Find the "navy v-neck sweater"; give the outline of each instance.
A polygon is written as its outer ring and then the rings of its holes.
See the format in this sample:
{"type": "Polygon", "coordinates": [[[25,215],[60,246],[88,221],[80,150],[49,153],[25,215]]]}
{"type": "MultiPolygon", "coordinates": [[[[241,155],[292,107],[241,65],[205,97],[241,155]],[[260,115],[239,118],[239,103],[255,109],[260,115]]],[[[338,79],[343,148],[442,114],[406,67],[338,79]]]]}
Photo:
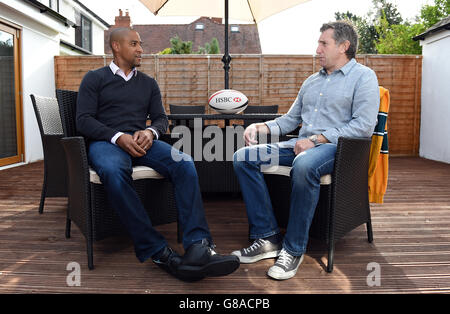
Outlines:
{"type": "Polygon", "coordinates": [[[117,132],[133,132],[146,129],[147,115],[150,119],[152,129],[156,130],[159,136],[167,131],[168,121],[162,104],[160,91],[156,81],[147,75],[139,71],[127,82],[122,77],[113,74],[108,65],[96,70],[90,71],[85,75],[79,88],[77,101],[76,120],[77,131],[90,140],[101,140],[110,141],[117,132]]]}

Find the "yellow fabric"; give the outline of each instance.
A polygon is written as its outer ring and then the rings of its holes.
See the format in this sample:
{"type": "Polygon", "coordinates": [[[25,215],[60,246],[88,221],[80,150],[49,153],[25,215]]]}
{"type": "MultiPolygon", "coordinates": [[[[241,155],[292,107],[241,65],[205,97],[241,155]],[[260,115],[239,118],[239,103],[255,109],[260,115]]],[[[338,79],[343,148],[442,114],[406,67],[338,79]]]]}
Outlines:
{"type": "Polygon", "coordinates": [[[371,149],[369,163],[369,180],[368,184],[369,198],[369,202],[378,203],[383,203],[384,195],[386,191],[388,178],[388,162],[389,156],[387,139],[387,115],[389,111],[390,99],[389,91],[381,86],[379,87],[380,93],[380,102],[379,117],[377,126],[375,129],[379,131],[384,130],[383,134],[375,132],[372,137],[371,149]],[[380,119],[380,115],[386,118],[384,119],[380,119]]]}

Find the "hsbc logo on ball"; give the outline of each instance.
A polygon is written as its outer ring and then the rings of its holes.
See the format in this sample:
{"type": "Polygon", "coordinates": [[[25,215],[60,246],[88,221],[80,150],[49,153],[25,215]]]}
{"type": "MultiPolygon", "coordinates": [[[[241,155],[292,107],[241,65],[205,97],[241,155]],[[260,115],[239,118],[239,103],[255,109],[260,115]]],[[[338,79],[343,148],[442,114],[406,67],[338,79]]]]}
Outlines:
{"type": "Polygon", "coordinates": [[[239,97],[216,97],[215,100],[216,103],[234,102],[236,102],[238,103],[242,101],[243,100],[239,97]]]}
{"type": "Polygon", "coordinates": [[[209,98],[208,102],[210,107],[220,113],[229,114],[242,112],[248,105],[248,99],[246,95],[239,91],[226,89],[227,90],[221,90],[215,93],[209,98]]]}

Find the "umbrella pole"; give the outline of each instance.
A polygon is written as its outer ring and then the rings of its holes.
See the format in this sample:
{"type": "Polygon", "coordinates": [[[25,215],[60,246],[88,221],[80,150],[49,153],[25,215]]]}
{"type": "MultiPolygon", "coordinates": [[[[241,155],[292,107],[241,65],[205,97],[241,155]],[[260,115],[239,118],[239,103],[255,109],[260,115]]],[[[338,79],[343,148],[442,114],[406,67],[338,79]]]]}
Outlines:
{"type": "Polygon", "coordinates": [[[228,38],[228,0],[225,0],[225,53],[222,59],[223,64],[224,62],[225,78],[225,89],[229,89],[229,72],[231,60],[231,56],[229,55],[228,38]]]}

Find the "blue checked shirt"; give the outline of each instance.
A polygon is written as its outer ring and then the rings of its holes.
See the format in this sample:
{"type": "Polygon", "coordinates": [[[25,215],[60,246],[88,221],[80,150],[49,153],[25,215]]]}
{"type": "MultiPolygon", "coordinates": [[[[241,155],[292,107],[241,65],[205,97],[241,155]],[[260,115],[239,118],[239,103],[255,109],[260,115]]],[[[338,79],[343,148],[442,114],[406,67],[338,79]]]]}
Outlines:
{"type": "Polygon", "coordinates": [[[321,134],[336,145],[339,137],[350,137],[369,138],[372,134],[377,121],[380,99],[378,82],[375,72],[366,66],[357,63],[355,59],[351,59],[345,66],[329,75],[324,69],[310,76],[303,84],[294,103],[286,114],[274,120],[265,122],[273,135],[286,135],[302,124],[298,137],[281,144],[286,147],[294,147],[297,140],[316,134],[321,134]]]}

